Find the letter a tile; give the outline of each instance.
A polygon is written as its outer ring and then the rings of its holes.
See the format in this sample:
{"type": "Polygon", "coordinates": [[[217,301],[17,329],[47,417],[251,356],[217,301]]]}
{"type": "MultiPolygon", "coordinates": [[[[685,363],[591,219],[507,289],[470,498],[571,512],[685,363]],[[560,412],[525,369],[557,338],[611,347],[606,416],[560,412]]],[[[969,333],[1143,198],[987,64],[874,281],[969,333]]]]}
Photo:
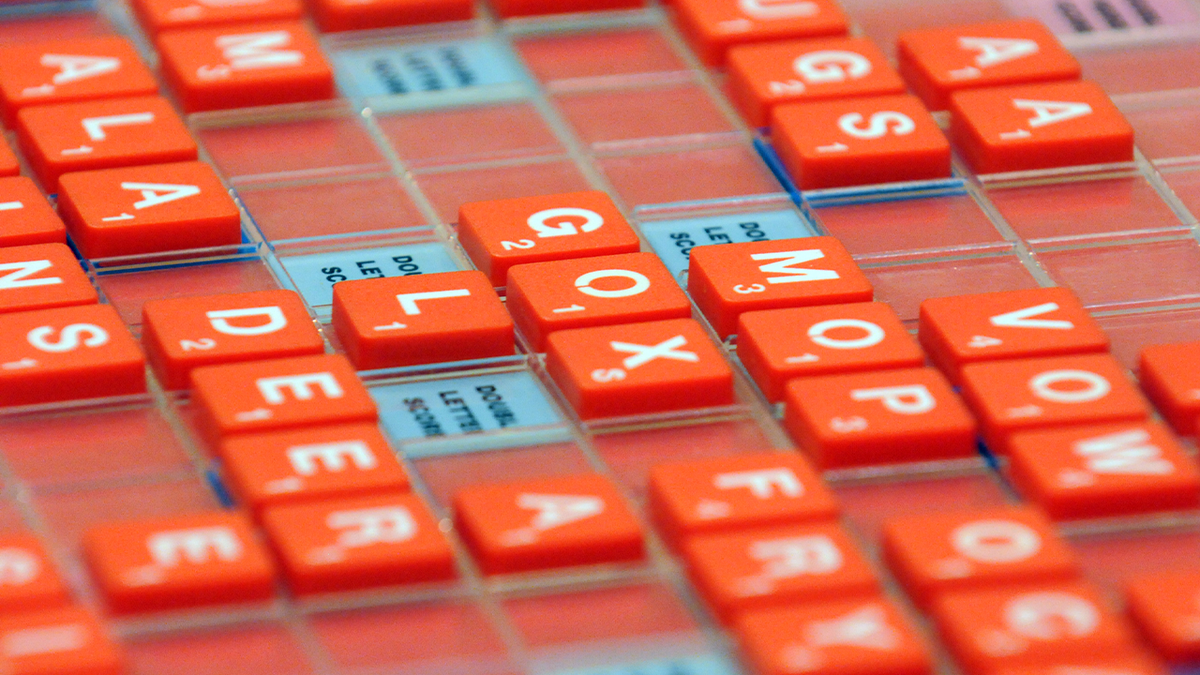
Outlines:
{"type": "Polygon", "coordinates": [[[460,531],[485,573],[495,574],[604,563],[618,563],[639,560],[644,556],[643,539],[638,521],[625,504],[622,496],[611,482],[599,475],[577,475],[567,477],[503,484],[480,485],[461,490],[453,499],[456,521],[460,531]]]}
{"type": "Polygon", "coordinates": [[[732,371],[721,352],[698,323],[689,318],[663,321],[558,331],[548,338],[546,368],[581,418],[587,419],[731,404],[734,400],[732,371]]]}

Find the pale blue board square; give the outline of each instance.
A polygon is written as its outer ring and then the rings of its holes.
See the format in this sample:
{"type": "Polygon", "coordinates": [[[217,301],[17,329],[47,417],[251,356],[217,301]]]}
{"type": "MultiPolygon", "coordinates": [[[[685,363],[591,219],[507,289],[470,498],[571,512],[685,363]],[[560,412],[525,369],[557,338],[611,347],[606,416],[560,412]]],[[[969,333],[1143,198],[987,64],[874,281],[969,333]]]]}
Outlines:
{"type": "Polygon", "coordinates": [[[278,261],[298,291],[313,308],[332,304],[333,285],[339,281],[412,275],[454,271],[459,269],[444,247],[437,243],[426,243],[406,246],[331,252],[298,256],[281,256],[278,261]]]}
{"type": "Polygon", "coordinates": [[[791,209],[756,213],[720,215],[685,219],[645,222],[639,225],[643,235],[678,282],[684,283],[684,273],[688,266],[690,249],[697,246],[785,239],[816,236],[818,232],[801,216],[791,209]]]}
{"type": "Polygon", "coordinates": [[[725,659],[713,654],[705,654],[672,658],[579,669],[554,671],[551,675],[737,675],[739,671],[725,659]]]}
{"type": "Polygon", "coordinates": [[[370,391],[378,406],[381,420],[385,430],[395,440],[446,438],[462,435],[552,425],[562,422],[562,418],[528,371],[516,371],[456,378],[423,381],[374,387],[370,391]]]}
{"type": "Polygon", "coordinates": [[[454,91],[524,83],[527,79],[523,68],[507,46],[488,38],[351,48],[333,53],[333,59],[342,88],[350,98],[369,98],[387,96],[419,98],[454,91]]]}

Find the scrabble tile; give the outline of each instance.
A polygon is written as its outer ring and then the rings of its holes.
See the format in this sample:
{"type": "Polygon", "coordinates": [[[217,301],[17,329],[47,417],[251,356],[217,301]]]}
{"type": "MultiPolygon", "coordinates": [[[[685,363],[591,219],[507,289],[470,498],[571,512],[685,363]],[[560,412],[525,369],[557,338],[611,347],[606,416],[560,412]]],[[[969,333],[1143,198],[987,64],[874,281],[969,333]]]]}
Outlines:
{"type": "Polygon", "coordinates": [[[1016,432],[1072,425],[1086,425],[1113,422],[1137,422],[1149,416],[1149,408],[1116,360],[1107,354],[1095,354],[979,363],[967,365],[962,371],[963,396],[979,419],[983,436],[992,452],[1007,453],[1007,438],[1016,432]]]}
{"type": "Polygon", "coordinates": [[[544,349],[546,336],[557,330],[691,317],[691,303],[656,254],[636,253],[518,265],[509,269],[506,287],[506,306],[516,324],[536,350],[544,349]]]}
{"type": "Polygon", "coordinates": [[[409,482],[405,471],[388,443],[374,424],[349,424],[324,426],[301,430],[242,435],[224,440],[218,447],[226,478],[232,490],[244,505],[255,510],[268,506],[346,498],[385,493],[393,494],[409,489],[409,482]]]}
{"type": "Polygon", "coordinates": [[[645,555],[640,525],[613,484],[601,475],[583,474],[570,476],[501,484],[482,484],[463,489],[453,497],[453,507],[459,531],[486,575],[605,563],[621,563],[639,560],[645,555]]]}
{"type": "Polygon", "coordinates": [[[313,16],[322,31],[331,32],[414,25],[442,22],[470,20],[474,14],[474,3],[469,0],[368,0],[362,3],[351,0],[315,0],[312,5],[313,16]]]}
{"type": "Polygon", "coordinates": [[[816,305],[868,302],[873,298],[873,287],[856,265],[843,245],[833,237],[807,238],[701,246],[691,249],[687,288],[694,301],[722,337],[735,333],[739,314],[747,311],[816,305]]]}
{"type": "Polygon", "coordinates": [[[478,269],[486,273],[495,286],[505,284],[507,271],[513,265],[563,259],[579,258],[637,252],[641,243],[608,195],[594,191],[469,203],[462,205],[459,213],[458,232],[459,241],[478,269]]]}
{"type": "Polygon", "coordinates": [[[137,342],[129,333],[117,312],[109,305],[92,304],[34,311],[0,314],[0,334],[7,338],[0,342],[0,405],[25,405],[79,399],[137,394],[146,391],[145,361],[137,342]]]}
{"type": "Polygon", "coordinates": [[[934,602],[933,615],[943,640],[960,665],[969,673],[990,673],[1005,667],[1014,667],[1025,673],[1036,667],[1043,667],[1065,662],[1077,662],[1099,667],[1138,650],[1127,623],[1106,608],[1098,593],[1083,582],[1060,582],[1019,587],[969,591],[947,595],[934,602]]]}
{"type": "Polygon", "coordinates": [[[60,177],[59,208],[71,232],[72,239],[86,257],[95,258],[234,245],[242,242],[240,211],[212,168],[201,162],[181,163],[107,169],[66,174],[60,177]]]}
{"type": "Polygon", "coordinates": [[[150,363],[165,386],[171,390],[189,387],[191,370],[202,366],[319,354],[324,353],[324,343],[299,295],[287,289],[190,297],[155,299],[144,302],[142,312],[142,340],[150,363]]]}
{"type": "Polygon", "coordinates": [[[376,406],[349,362],[340,355],[318,355],[201,367],[191,371],[193,399],[201,429],[210,440],[239,433],[260,432],[343,423],[372,422],[377,419],[376,406]]]}
{"type": "Polygon", "coordinates": [[[0,247],[25,246],[37,244],[66,243],[66,228],[53,208],[31,179],[21,176],[0,178],[0,247]]]}
{"type": "Polygon", "coordinates": [[[0,669],[12,675],[120,675],[126,672],[124,653],[109,636],[104,625],[86,609],[74,606],[28,613],[8,614],[0,616],[0,669]]]}
{"type": "Polygon", "coordinates": [[[1009,585],[1071,580],[1079,576],[1079,563],[1068,545],[1057,534],[1048,520],[1035,508],[1010,506],[998,508],[902,516],[885,520],[882,530],[882,552],[886,563],[911,596],[923,606],[928,606],[934,598],[953,592],[1009,585]]]}
{"type": "Polygon", "coordinates": [[[924,354],[890,307],[883,303],[853,303],[747,312],[738,318],[738,357],[769,401],[781,401],[787,381],[796,378],[853,372],[920,367],[924,365],[924,354]]]}
{"type": "Polygon", "coordinates": [[[671,320],[569,330],[552,333],[547,342],[546,368],[578,415],[585,419],[723,405],[734,402],[732,372],[723,355],[698,323],[690,319],[671,320]]]}
{"type": "Polygon", "coordinates": [[[268,599],[273,593],[274,568],[266,551],[258,541],[249,520],[241,514],[230,512],[211,512],[168,518],[123,521],[96,526],[85,532],[82,552],[102,595],[111,611],[121,613],[139,612],[268,599]]]}
{"type": "Polygon", "coordinates": [[[1109,338],[1083,307],[1073,292],[1065,288],[1036,288],[926,299],[920,306],[918,338],[933,362],[954,381],[959,381],[963,365],[982,361],[1107,352],[1109,338]]]}
{"type": "Polygon", "coordinates": [[[589,12],[622,9],[631,9],[644,6],[647,0],[490,0],[489,3],[500,17],[508,17],[577,12],[589,12]]]}
{"type": "Polygon", "coordinates": [[[1145,347],[1140,354],[1138,371],[1141,387],[1176,432],[1185,435],[1194,435],[1200,418],[1200,342],[1183,342],[1185,343],[1156,344],[1145,347]]]}
{"type": "Polygon", "coordinates": [[[18,136],[26,157],[42,185],[50,192],[56,192],[58,177],[64,173],[117,167],[189,161],[197,159],[197,147],[184,124],[165,99],[155,96],[92,101],[25,108],[18,113],[18,136]]]}
{"type": "Polygon", "coordinates": [[[944,110],[948,106],[950,94],[961,90],[1039,82],[1079,79],[1082,67],[1042,23],[1034,20],[1020,19],[938,27],[902,32],[897,39],[898,69],[911,88],[931,109],[944,110]]]}
{"type": "Polygon", "coordinates": [[[20,164],[16,155],[2,135],[0,135],[0,177],[6,177],[15,176],[20,173],[20,164]]]}
{"type": "Polygon", "coordinates": [[[753,126],[763,127],[767,125],[771,108],[782,103],[905,93],[904,83],[875,44],[866,38],[824,38],[809,40],[790,40],[733,47],[727,52],[730,96],[745,118],[753,126]]]}
{"type": "Polygon", "coordinates": [[[655,465],[650,471],[647,498],[650,514],[667,539],[677,545],[685,538],[695,535],[801,522],[834,520],[840,510],[836,499],[804,458],[794,453],[769,452],[655,465]]]}
{"type": "Polygon", "coordinates": [[[1040,505],[1051,517],[1063,519],[1129,515],[1148,512],[1193,509],[1200,507],[1200,468],[1165,427],[1150,421],[1123,425],[1089,426],[1015,434],[1009,441],[1009,470],[1011,479],[1026,498],[1040,505]]]}
{"type": "Polygon", "coordinates": [[[157,92],[157,84],[151,71],[142,64],[134,47],[127,39],[119,37],[89,37],[13,44],[0,47],[0,102],[5,122],[11,125],[18,110],[27,106],[74,102],[95,99],[149,95],[157,92]]]}
{"type": "Polygon", "coordinates": [[[917,98],[908,94],[776,105],[772,110],[770,120],[772,143],[792,178],[802,190],[945,178],[951,176],[951,154],[949,142],[928,112],[917,98]]]}
{"type": "Polygon", "coordinates": [[[160,35],[157,41],[165,78],[186,112],[301,102],[332,98],[335,94],[332,71],[325,59],[315,38],[304,24],[295,21],[243,24],[175,31],[160,35]]]}
{"type": "Polygon", "coordinates": [[[346,281],[333,285],[333,325],[349,359],[361,370],[506,356],[514,354],[513,322],[486,276],[479,271],[459,271],[419,275],[346,281]]]}
{"type": "Polygon", "coordinates": [[[952,95],[950,105],[951,119],[950,136],[973,171],[983,174],[1032,170],[1066,166],[1126,162],[1133,160],[1133,129],[1101,88],[1092,81],[1035,84],[964,91],[952,95]]]}
{"type": "Polygon", "coordinates": [[[789,525],[691,537],[684,542],[682,551],[688,571],[698,590],[722,620],[728,622],[737,613],[748,610],[806,602],[840,600],[849,597],[871,597],[879,592],[878,583],[869,564],[836,522],[789,525]]]}
{"type": "Polygon", "coordinates": [[[848,31],[848,20],[841,8],[831,0],[787,0],[780,2],[773,0],[676,0],[675,4],[677,24],[702,62],[710,66],[718,66],[724,63],[727,50],[733,46],[741,44],[845,35],[848,31]]]}
{"type": "Polygon", "coordinates": [[[293,20],[300,19],[304,13],[304,4],[298,0],[240,0],[236,2],[225,2],[221,0],[132,0],[130,4],[143,28],[152,36],[167,30],[213,27],[220,25],[293,20]]]}
{"type": "Polygon", "coordinates": [[[12,534],[0,538],[0,612],[7,614],[52,608],[66,604],[69,600],[69,593],[59,576],[52,561],[37,537],[30,534],[12,534]]]}
{"type": "Polygon", "coordinates": [[[1124,584],[1124,595],[1128,611],[1141,633],[1161,656],[1172,663],[1195,662],[1200,660],[1200,570],[1193,569],[1141,574],[1128,579],[1124,584]]]}
{"type": "Polygon", "coordinates": [[[97,303],[98,299],[97,293],[70,249],[64,244],[53,243],[0,248],[0,313],[41,309],[97,303]]]}
{"type": "Polygon", "coordinates": [[[262,515],[263,525],[279,558],[290,588],[297,594],[350,590],[448,579],[455,576],[454,553],[434,516],[416,495],[394,494],[355,497],[301,504],[269,507],[262,515]]]}
{"type": "Polygon", "coordinates": [[[799,604],[791,606],[746,612],[735,621],[733,629],[755,673],[759,675],[793,675],[797,672],[824,675],[929,675],[935,671],[928,651],[907,620],[889,601],[881,597],[799,604]]]}
{"type": "Polygon", "coordinates": [[[803,451],[822,469],[964,458],[975,456],[976,422],[942,375],[932,368],[916,368],[796,379],[786,384],[784,425],[803,451]]]}

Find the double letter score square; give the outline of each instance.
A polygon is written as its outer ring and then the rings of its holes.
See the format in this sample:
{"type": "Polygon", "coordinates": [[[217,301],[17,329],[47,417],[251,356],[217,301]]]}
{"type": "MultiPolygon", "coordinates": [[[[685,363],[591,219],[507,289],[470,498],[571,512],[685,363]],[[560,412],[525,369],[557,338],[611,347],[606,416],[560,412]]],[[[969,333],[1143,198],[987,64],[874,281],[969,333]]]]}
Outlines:
{"type": "Polygon", "coordinates": [[[732,371],[721,352],[698,323],[691,319],[672,320],[561,331],[551,334],[547,346],[546,369],[582,419],[619,416],[731,404],[734,400],[732,371]]]}

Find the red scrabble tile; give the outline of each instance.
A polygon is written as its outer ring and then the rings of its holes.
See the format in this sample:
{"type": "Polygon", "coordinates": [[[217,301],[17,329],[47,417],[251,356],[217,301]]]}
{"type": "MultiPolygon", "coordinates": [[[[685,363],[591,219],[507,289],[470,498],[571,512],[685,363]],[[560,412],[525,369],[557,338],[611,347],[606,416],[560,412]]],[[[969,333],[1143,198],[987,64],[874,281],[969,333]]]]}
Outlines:
{"type": "Polygon", "coordinates": [[[24,405],[78,399],[136,394],[146,391],[145,360],[139,347],[112,306],[94,304],[0,315],[0,334],[12,337],[0,343],[0,405],[24,405]]]}
{"type": "Polygon", "coordinates": [[[58,177],[64,173],[117,167],[189,161],[197,159],[197,146],[182,121],[168,102],[160,97],[136,97],[26,108],[18,113],[18,136],[26,157],[42,185],[50,192],[56,192],[58,177]]]}
{"type": "Polygon", "coordinates": [[[277,553],[290,587],[297,594],[348,590],[449,579],[456,575],[454,553],[434,516],[417,496],[410,494],[393,494],[356,497],[302,504],[270,507],[262,515],[263,526],[277,553]]]}
{"type": "Polygon", "coordinates": [[[1128,579],[1124,585],[1124,593],[1128,611],[1142,633],[1161,656],[1172,663],[1200,662],[1200,570],[1193,569],[1143,574],[1128,579]]]}
{"type": "Polygon", "coordinates": [[[613,256],[605,256],[519,265],[509,269],[505,305],[516,324],[537,350],[544,349],[546,336],[557,330],[691,317],[691,303],[657,256],[651,253],[632,253],[613,256]]]}
{"type": "Polygon", "coordinates": [[[69,593],[56,571],[53,563],[38,539],[34,535],[18,534],[0,538],[0,612],[7,613],[42,610],[66,604],[69,599],[69,593]]]}
{"type": "Polygon", "coordinates": [[[997,587],[1007,585],[1070,580],[1079,577],[1079,564],[1070,548],[1057,534],[1048,520],[1033,508],[1021,507],[1000,508],[898,517],[884,521],[882,532],[882,552],[886,563],[911,596],[924,606],[948,592],[997,587]]]}
{"type": "Polygon", "coordinates": [[[46,198],[31,179],[20,175],[7,178],[0,178],[0,247],[21,246],[55,243],[66,244],[66,229],[63,223],[46,198]]]}
{"type": "Polygon", "coordinates": [[[602,192],[592,191],[480,202],[464,203],[459,211],[458,232],[459,241],[478,269],[486,274],[495,286],[505,284],[507,271],[513,265],[546,261],[638,252],[640,245],[639,240],[608,195],[602,192]]]}
{"type": "Polygon", "coordinates": [[[647,0],[490,0],[490,4],[499,16],[504,17],[524,16],[576,12],[585,12],[624,9],[631,9],[644,6],[647,0]]]}
{"type": "Polygon", "coordinates": [[[583,419],[647,413],[731,404],[734,400],[732,372],[723,355],[698,323],[689,318],[569,330],[552,333],[547,342],[546,368],[578,415],[583,419]]]}
{"type": "Polygon", "coordinates": [[[738,613],[747,610],[805,602],[836,600],[854,596],[869,597],[879,593],[879,585],[869,564],[837,523],[789,525],[691,537],[683,543],[682,552],[690,575],[702,595],[722,620],[729,621],[738,613]]]}
{"type": "Polygon", "coordinates": [[[71,232],[72,239],[87,258],[98,258],[176,250],[238,245],[242,240],[240,211],[211,167],[201,161],[140,167],[126,167],[66,174],[60,177],[59,208],[71,232]]]}
{"type": "Polygon", "coordinates": [[[95,289],[71,251],[65,244],[54,243],[0,248],[0,313],[31,310],[96,303],[98,299],[95,289]]]}
{"type": "Polygon", "coordinates": [[[1140,354],[1138,374],[1142,388],[1176,432],[1186,435],[1195,435],[1200,412],[1200,342],[1149,345],[1140,354]]]}
{"type": "Polygon", "coordinates": [[[81,606],[0,616],[0,669],[10,675],[120,675],[127,672],[123,651],[109,636],[103,623],[81,606]]]}
{"type": "Polygon", "coordinates": [[[945,178],[951,176],[951,154],[949,141],[918,99],[910,94],[779,105],[772,110],[770,121],[772,143],[794,181],[803,190],[905,181],[945,178]]]}
{"type": "Polygon", "coordinates": [[[647,497],[650,513],[667,538],[678,546],[686,536],[798,522],[833,520],[840,511],[836,499],[807,461],[797,454],[772,452],[656,465],[650,470],[647,497]]]}
{"type": "Polygon", "coordinates": [[[17,176],[20,171],[20,164],[16,155],[10,147],[7,141],[0,134],[0,177],[17,176]]]}
{"type": "Polygon", "coordinates": [[[168,30],[209,27],[227,24],[241,24],[257,22],[301,19],[305,8],[300,0],[239,0],[232,2],[225,0],[133,0],[130,4],[143,27],[152,35],[168,30]]]}
{"type": "Polygon", "coordinates": [[[1065,288],[1037,288],[1033,289],[944,297],[925,300],[920,307],[918,338],[933,362],[955,382],[959,379],[963,365],[983,361],[1064,355],[1078,353],[1100,353],[1108,350],[1109,338],[1083,307],[1073,292],[1065,288]]]}
{"type": "Polygon", "coordinates": [[[779,401],[783,396],[785,384],[793,378],[851,372],[921,367],[924,363],[924,354],[894,312],[885,303],[854,303],[750,312],[743,313],[738,320],[738,357],[769,401],[779,401]]]}
{"type": "Polygon", "coordinates": [[[274,570],[269,556],[257,539],[249,520],[240,514],[228,512],[213,512],[163,519],[118,522],[94,527],[85,533],[83,543],[84,557],[107,604],[114,612],[127,613],[266,599],[272,595],[274,570]]]}
{"type": "Polygon", "coordinates": [[[872,301],[873,288],[841,243],[833,237],[804,238],[704,246],[691,249],[687,289],[694,300],[721,337],[735,333],[739,316],[742,312],[790,307],[872,301]]]}
{"type": "Polygon", "coordinates": [[[966,91],[953,94],[950,105],[951,118],[950,135],[972,170],[982,174],[1031,170],[1068,166],[1133,161],[1133,128],[1098,85],[1089,81],[1037,84],[966,91]]]}
{"type": "Polygon", "coordinates": [[[731,98],[752,126],[766,126],[771,108],[781,103],[904,93],[905,88],[900,76],[892,69],[883,53],[867,38],[824,38],[811,40],[790,40],[734,47],[728,51],[728,67],[731,98]]]}
{"type": "Polygon", "coordinates": [[[1149,408],[1129,380],[1120,364],[1109,354],[1096,354],[977,363],[962,369],[963,396],[980,420],[983,437],[992,451],[1004,454],[1007,450],[1007,439],[1016,432],[1050,428],[1059,426],[1141,421],[1149,416],[1149,408]]]}
{"type": "Polygon", "coordinates": [[[701,61],[710,66],[722,65],[728,48],[740,44],[843,35],[848,32],[848,20],[839,6],[831,0],[676,0],[675,5],[677,23],[701,61]]]}
{"type": "Polygon", "coordinates": [[[1009,441],[1009,475],[1026,498],[1040,505],[1051,517],[1067,519],[1127,515],[1157,511],[1193,509],[1200,507],[1200,469],[1166,428],[1154,423],[1143,422],[1123,425],[1089,426],[1015,434],[1009,441]]]}
{"type": "Polygon", "coordinates": [[[418,275],[347,281],[333,286],[333,325],[349,359],[361,370],[506,356],[514,354],[513,322],[486,276],[479,271],[460,271],[418,275]]]}
{"type": "Polygon", "coordinates": [[[585,474],[504,484],[486,484],[463,489],[453,497],[453,506],[459,531],[485,573],[495,574],[603,563],[615,563],[639,560],[645,555],[640,525],[613,484],[601,475],[585,474]]]}
{"type": "Polygon", "coordinates": [[[127,39],[116,37],[91,37],[78,39],[41,41],[0,47],[0,101],[5,122],[11,124],[18,110],[28,106],[72,102],[95,99],[156,94],[157,84],[151,71],[142,64],[134,47],[127,39]]]}
{"type": "Polygon", "coordinates": [[[315,38],[304,24],[297,22],[268,22],[174,31],[161,35],[157,41],[165,78],[187,112],[311,101],[332,98],[335,94],[332,70],[326,61],[315,38]]]}
{"type": "Polygon", "coordinates": [[[205,366],[192,371],[192,394],[202,431],[212,440],[233,434],[317,426],[339,423],[372,422],[377,419],[377,408],[349,362],[340,355],[316,355],[245,363],[205,366]]]}
{"type": "Polygon", "coordinates": [[[898,68],[901,74],[915,93],[933,109],[946,110],[951,93],[962,90],[1037,82],[1079,79],[1081,66],[1043,24],[1034,20],[1021,19],[939,27],[902,32],[897,39],[898,68]]]}
{"type": "Polygon", "coordinates": [[[344,498],[383,493],[397,493],[408,489],[409,483],[405,470],[375,424],[347,424],[288,431],[243,435],[224,440],[218,447],[225,475],[233,491],[243,503],[256,510],[268,506],[344,498]]]}
{"type": "Polygon", "coordinates": [[[793,675],[798,672],[814,675],[926,675],[933,673],[933,663],[927,649],[903,615],[886,599],[879,597],[818,603],[806,603],[788,607],[745,612],[732,627],[756,675],[793,675]]]}
{"type": "Polygon", "coordinates": [[[785,389],[785,426],[804,452],[822,469],[971,457],[975,455],[976,423],[947,381],[933,368],[916,368],[797,379],[789,382],[785,389]]]}
{"type": "Polygon", "coordinates": [[[314,0],[311,6],[314,19],[323,32],[331,32],[414,25],[452,21],[470,20],[474,14],[474,3],[470,0],[314,0]]]}
{"type": "Polygon", "coordinates": [[[324,343],[299,295],[293,291],[274,290],[254,292],[149,300],[142,307],[142,339],[150,363],[165,386],[171,389],[188,388],[191,370],[201,366],[318,354],[324,353],[324,343]]]}
{"type": "Polygon", "coordinates": [[[969,591],[947,595],[934,603],[933,615],[944,641],[963,669],[972,675],[995,672],[1007,666],[1024,673],[1061,663],[1081,663],[1090,666],[1102,666],[1137,652],[1138,647],[1126,623],[1107,609],[1096,591],[1080,581],[1020,587],[969,591]]]}

